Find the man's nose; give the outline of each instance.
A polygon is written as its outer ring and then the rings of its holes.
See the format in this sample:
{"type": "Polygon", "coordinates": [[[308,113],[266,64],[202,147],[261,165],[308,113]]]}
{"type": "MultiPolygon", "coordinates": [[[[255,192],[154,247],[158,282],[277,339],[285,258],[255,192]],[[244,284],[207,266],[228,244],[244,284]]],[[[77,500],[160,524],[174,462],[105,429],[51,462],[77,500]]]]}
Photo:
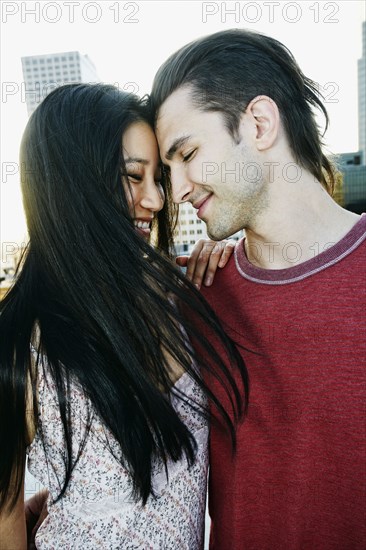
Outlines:
{"type": "Polygon", "coordinates": [[[172,168],[171,171],[170,176],[172,188],[172,198],[174,203],[179,204],[187,201],[193,190],[194,185],[187,177],[184,171],[172,168]]]}

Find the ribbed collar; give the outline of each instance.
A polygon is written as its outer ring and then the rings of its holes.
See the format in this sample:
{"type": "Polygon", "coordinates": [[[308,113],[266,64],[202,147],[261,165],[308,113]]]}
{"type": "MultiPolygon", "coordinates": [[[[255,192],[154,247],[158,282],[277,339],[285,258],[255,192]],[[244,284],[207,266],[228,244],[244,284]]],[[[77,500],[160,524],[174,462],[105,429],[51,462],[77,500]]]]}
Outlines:
{"type": "Polygon", "coordinates": [[[317,273],[338,262],[356,249],[366,239],[366,214],[364,213],[358,221],[346,235],[339,241],[314,257],[304,262],[288,268],[270,270],[257,267],[249,262],[246,255],[244,245],[245,238],[241,239],[237,244],[235,248],[235,260],[237,269],[241,276],[251,281],[259,283],[274,285],[293,283],[299,281],[317,273]]]}

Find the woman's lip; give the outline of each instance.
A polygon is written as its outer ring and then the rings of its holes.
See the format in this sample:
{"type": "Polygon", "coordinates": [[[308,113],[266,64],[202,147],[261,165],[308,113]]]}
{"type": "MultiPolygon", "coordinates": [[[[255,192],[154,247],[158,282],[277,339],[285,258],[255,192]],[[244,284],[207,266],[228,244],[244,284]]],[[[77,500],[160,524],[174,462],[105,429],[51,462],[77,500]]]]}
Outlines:
{"type": "Polygon", "coordinates": [[[142,236],[147,237],[145,236],[150,236],[151,231],[150,228],[142,228],[136,227],[136,229],[142,236]]]}
{"type": "Polygon", "coordinates": [[[138,217],[134,218],[134,221],[140,222],[138,221],[150,223],[154,220],[153,219],[152,217],[138,217]]]}

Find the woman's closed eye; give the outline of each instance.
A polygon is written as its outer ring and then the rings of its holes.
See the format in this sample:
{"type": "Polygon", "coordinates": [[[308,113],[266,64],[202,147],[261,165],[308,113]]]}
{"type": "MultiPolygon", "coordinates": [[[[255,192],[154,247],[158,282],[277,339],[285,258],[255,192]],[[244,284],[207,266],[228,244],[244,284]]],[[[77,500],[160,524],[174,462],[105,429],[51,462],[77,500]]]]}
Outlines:
{"type": "Polygon", "coordinates": [[[196,151],[196,149],[193,149],[192,151],[185,155],[182,155],[183,159],[183,162],[188,162],[193,156],[193,155],[196,151]]]}
{"type": "Polygon", "coordinates": [[[129,173],[127,173],[126,176],[130,179],[134,180],[136,182],[141,182],[143,178],[143,176],[139,174],[129,173]]]}
{"type": "MultiPolygon", "coordinates": [[[[144,177],[142,174],[129,173],[124,174],[130,179],[128,180],[132,180],[132,183],[140,183],[143,181],[144,177]]],[[[155,184],[158,186],[160,186],[162,182],[162,177],[160,176],[154,178],[155,184]]]]}

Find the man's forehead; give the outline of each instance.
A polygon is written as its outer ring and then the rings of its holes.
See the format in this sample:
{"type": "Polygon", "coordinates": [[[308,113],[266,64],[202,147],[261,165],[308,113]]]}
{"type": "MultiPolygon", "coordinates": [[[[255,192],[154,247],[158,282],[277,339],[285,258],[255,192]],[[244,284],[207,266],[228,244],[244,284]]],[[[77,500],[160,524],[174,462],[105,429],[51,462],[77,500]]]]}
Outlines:
{"type": "Polygon", "coordinates": [[[158,111],[157,122],[157,127],[162,124],[166,125],[173,121],[182,119],[187,112],[192,112],[197,110],[192,99],[192,86],[183,86],[172,92],[162,104],[158,111]]]}
{"type": "Polygon", "coordinates": [[[160,147],[165,150],[160,153],[166,153],[169,149],[174,141],[183,139],[192,134],[192,123],[196,115],[201,111],[193,104],[190,87],[185,86],[176,90],[167,98],[159,109],[156,124],[156,133],[160,147]]]}

